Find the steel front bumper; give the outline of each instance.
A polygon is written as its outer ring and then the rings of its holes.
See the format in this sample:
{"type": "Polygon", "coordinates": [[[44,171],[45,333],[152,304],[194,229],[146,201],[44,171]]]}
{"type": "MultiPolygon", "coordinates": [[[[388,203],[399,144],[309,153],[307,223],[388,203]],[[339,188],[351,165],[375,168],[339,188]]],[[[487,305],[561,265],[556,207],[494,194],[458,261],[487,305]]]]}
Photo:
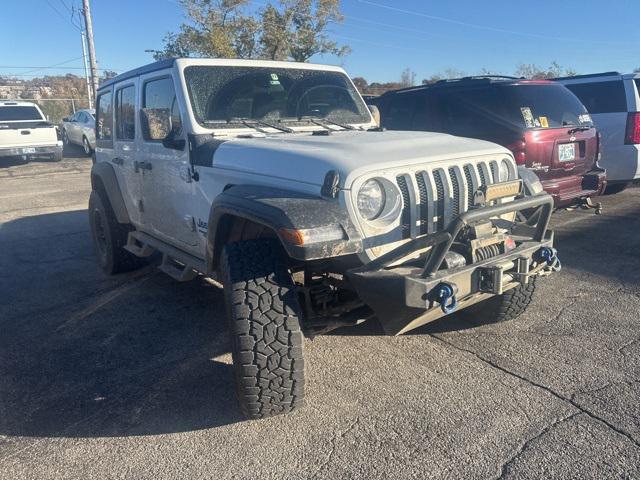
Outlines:
{"type": "Polygon", "coordinates": [[[553,199],[548,193],[535,196],[516,200],[505,204],[472,210],[459,215],[444,231],[414,239],[364,266],[347,271],[347,276],[363,302],[373,309],[386,333],[394,335],[404,333],[445,315],[434,294],[442,284],[451,285],[456,291],[455,296],[460,309],[527,282],[529,277],[548,272],[547,262],[540,258],[543,247],[551,248],[553,243],[553,232],[548,230],[549,219],[553,208],[553,199]],[[465,266],[448,269],[440,269],[447,253],[462,229],[508,213],[537,208],[537,224],[516,223],[510,235],[516,242],[516,248],[500,255],[465,266]],[[411,253],[431,247],[423,267],[412,264],[390,267],[395,262],[411,253]]]}
{"type": "Polygon", "coordinates": [[[28,146],[22,147],[0,148],[0,157],[36,156],[50,156],[54,155],[58,152],[62,152],[63,148],[62,142],[58,142],[56,145],[29,147],[28,146]]]}

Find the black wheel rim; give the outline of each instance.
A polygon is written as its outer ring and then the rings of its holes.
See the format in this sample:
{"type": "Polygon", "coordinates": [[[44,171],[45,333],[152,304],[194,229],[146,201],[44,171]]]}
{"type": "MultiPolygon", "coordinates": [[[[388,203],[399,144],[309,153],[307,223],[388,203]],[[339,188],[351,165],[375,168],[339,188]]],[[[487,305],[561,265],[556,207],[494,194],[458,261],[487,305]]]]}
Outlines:
{"type": "Polygon", "coordinates": [[[97,248],[102,261],[104,262],[106,258],[107,246],[107,235],[106,230],[104,224],[103,217],[100,211],[96,209],[93,213],[94,232],[94,236],[97,248]]]}

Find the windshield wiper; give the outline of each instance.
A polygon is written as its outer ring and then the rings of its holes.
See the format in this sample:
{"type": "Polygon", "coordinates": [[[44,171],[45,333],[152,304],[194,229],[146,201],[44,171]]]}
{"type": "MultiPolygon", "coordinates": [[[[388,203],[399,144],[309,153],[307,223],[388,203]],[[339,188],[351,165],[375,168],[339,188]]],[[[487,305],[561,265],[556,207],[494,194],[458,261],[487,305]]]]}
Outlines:
{"type": "Polygon", "coordinates": [[[594,126],[578,126],[573,128],[568,131],[568,134],[572,134],[577,132],[590,130],[594,126]]]}
{"type": "Polygon", "coordinates": [[[342,128],[346,130],[355,130],[356,128],[351,125],[343,124],[326,119],[320,119],[313,117],[301,117],[300,120],[306,120],[310,122],[323,127],[328,130],[332,130],[334,129],[329,129],[327,125],[334,125],[342,128]]]}
{"type": "Polygon", "coordinates": [[[252,128],[261,133],[265,133],[266,134],[271,133],[260,127],[266,127],[288,133],[294,133],[295,131],[289,127],[276,125],[272,124],[272,123],[261,120],[247,118],[243,118],[233,117],[226,121],[206,121],[205,124],[241,124],[247,127],[252,128]]]}

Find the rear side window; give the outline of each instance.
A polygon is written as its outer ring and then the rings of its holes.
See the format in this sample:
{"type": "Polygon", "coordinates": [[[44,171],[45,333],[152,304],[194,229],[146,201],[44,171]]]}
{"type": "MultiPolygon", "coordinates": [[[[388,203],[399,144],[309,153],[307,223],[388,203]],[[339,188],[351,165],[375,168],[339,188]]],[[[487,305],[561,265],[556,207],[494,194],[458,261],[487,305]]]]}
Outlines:
{"type": "Polygon", "coordinates": [[[601,113],[627,112],[626,98],[623,81],[617,81],[596,82],[592,83],[570,84],[564,85],[578,97],[590,113],[596,114],[601,113]]]}
{"type": "Polygon", "coordinates": [[[0,122],[21,121],[34,121],[43,120],[42,116],[36,107],[32,106],[4,106],[0,108],[0,122]]]}
{"type": "Polygon", "coordinates": [[[96,139],[102,142],[104,147],[105,146],[113,141],[113,115],[112,92],[106,92],[98,96],[96,108],[97,116],[97,120],[96,139]]]}
{"type": "MultiPolygon", "coordinates": [[[[164,77],[154,80],[150,80],[144,84],[143,105],[143,109],[167,109],[171,116],[172,128],[178,135],[181,130],[182,124],[172,77],[164,77]]],[[[143,132],[145,140],[154,141],[150,137],[149,132],[143,132]]]]}
{"type": "Polygon", "coordinates": [[[119,140],[135,140],[135,88],[133,85],[117,90],[116,95],[116,108],[115,112],[116,124],[116,138],[119,140]]]}

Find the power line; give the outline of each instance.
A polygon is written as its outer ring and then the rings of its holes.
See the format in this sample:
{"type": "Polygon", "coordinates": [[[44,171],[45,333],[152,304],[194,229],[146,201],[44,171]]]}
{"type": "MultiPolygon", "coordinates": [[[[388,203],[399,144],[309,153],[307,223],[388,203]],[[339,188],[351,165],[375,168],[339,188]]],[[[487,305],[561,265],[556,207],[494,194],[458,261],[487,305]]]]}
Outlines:
{"type": "Polygon", "coordinates": [[[508,34],[557,41],[566,41],[584,43],[598,43],[619,44],[624,42],[588,41],[590,40],[571,38],[550,36],[548,35],[531,33],[506,29],[461,21],[445,17],[426,14],[418,11],[405,9],[383,4],[368,0],[356,0],[360,3],[396,12],[429,19],[467,27],[508,34]]]}
{"type": "Polygon", "coordinates": [[[64,16],[50,1],[51,0],[44,0],[51,9],[61,18],[66,22],[68,22],[75,28],[79,30],[81,29],[76,25],[69,19],[64,16]]]}

